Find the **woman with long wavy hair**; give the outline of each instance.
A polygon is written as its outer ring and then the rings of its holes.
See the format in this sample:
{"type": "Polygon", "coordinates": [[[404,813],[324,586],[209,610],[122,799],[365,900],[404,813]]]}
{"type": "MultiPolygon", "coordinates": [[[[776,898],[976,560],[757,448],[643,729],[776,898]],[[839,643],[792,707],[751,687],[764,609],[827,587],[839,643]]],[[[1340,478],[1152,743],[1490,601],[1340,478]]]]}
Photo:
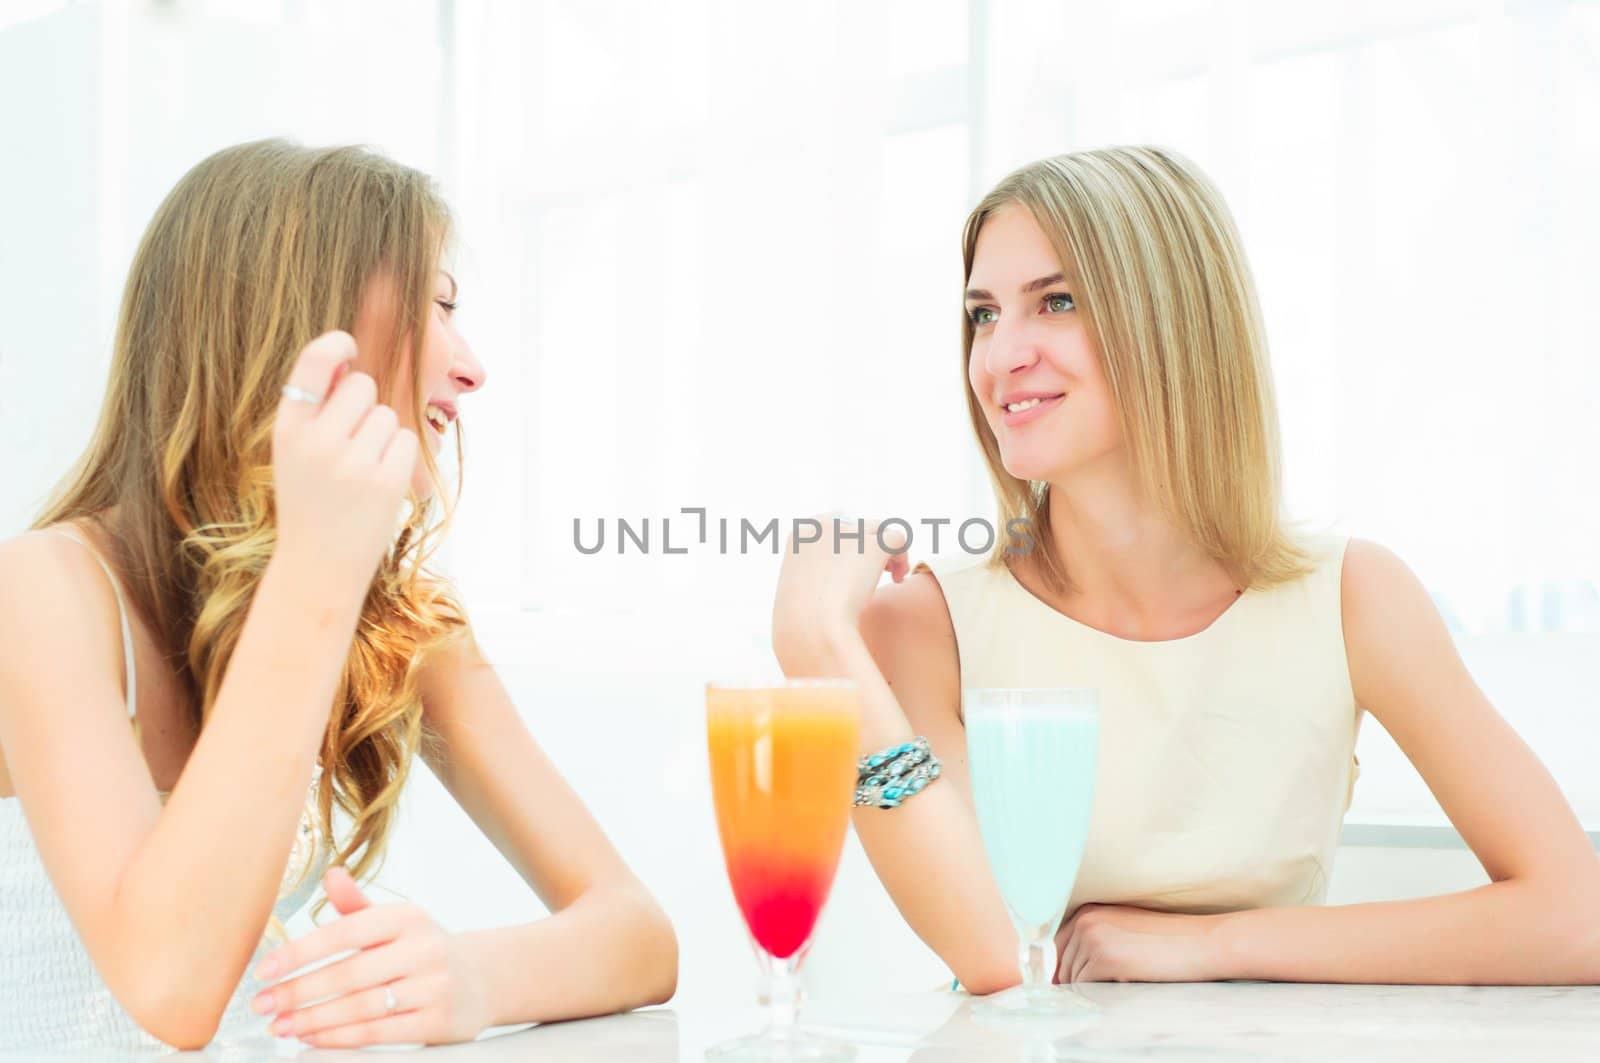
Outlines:
{"type": "Polygon", "coordinates": [[[437,454],[465,396],[483,386],[484,372],[453,324],[456,282],[442,268],[451,218],[428,177],[362,148],[316,149],[269,140],[222,150],[191,169],[159,208],[134,257],[117,327],[109,388],[90,448],[29,532],[0,545],[0,753],[0,1049],[204,1044],[256,1015],[271,1016],[271,1031],[325,1046],[468,1040],[490,1025],[595,1015],[666,1000],[675,989],[677,944],[669,922],[522,724],[449,586],[427,568],[440,531],[437,454]],[[357,884],[380,861],[413,756],[418,752],[554,914],[528,925],[451,935],[413,904],[370,904],[357,884]],[[281,928],[320,881],[340,917],[291,942],[281,928]],[[305,974],[296,971],[350,949],[354,954],[305,974]]]}
{"type": "MultiPolygon", "coordinates": [[[[785,558],[774,609],[774,647],[790,675],[853,677],[863,690],[862,753],[923,738],[945,767],[940,781],[854,818],[864,848],[903,915],[970,991],[986,994],[1018,982],[1018,938],[983,854],[967,761],[962,691],[986,688],[1095,688],[1100,694],[1093,797],[1081,862],[1051,956],[1028,947],[1030,981],[1196,981],[1229,979],[1409,983],[1589,983],[1600,981],[1600,863],[1555,781],[1472,681],[1430,596],[1404,563],[1376,543],[1295,529],[1282,516],[1277,425],[1267,348],[1242,244],[1221,195],[1193,164],[1166,149],[1126,146],[1044,158],[1007,176],[973,209],[965,228],[960,374],[972,431],[993,480],[1000,520],[989,557],[909,570],[901,536],[863,532],[858,549],[833,550],[826,536],[785,558]],[[1374,715],[1405,752],[1481,862],[1489,883],[1464,893],[1383,903],[1324,906],[1334,854],[1358,770],[1354,745],[1363,713],[1374,715]]],[[[883,796],[866,777],[863,805],[883,796]]]]}

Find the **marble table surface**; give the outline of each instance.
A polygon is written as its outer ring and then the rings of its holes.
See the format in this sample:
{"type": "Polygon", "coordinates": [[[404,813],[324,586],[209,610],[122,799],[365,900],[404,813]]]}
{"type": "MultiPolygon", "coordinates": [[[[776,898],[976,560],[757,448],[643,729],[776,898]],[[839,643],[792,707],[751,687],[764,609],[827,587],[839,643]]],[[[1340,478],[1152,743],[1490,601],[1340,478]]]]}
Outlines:
{"type": "MultiPolygon", "coordinates": [[[[853,1044],[857,1063],[1124,1061],[1404,1060],[1410,1063],[1438,1060],[1600,1060],[1600,987],[1463,987],[1315,985],[1236,982],[1189,984],[1089,984],[1077,988],[1100,1009],[1092,1025],[1077,1030],[1030,1030],[987,1024],[971,1013],[972,997],[954,993],[910,993],[855,1000],[813,1000],[802,1012],[802,1026],[853,1044]]],[[[585,1021],[498,1031],[469,1044],[402,1050],[432,1060],[466,1063],[533,1060],[667,1062],[700,1061],[709,1045],[759,1029],[761,1013],[752,1006],[681,1002],[668,1007],[585,1021]]],[[[372,1052],[320,1050],[264,1037],[215,1044],[203,1052],[157,1057],[202,1060],[296,1059],[302,1061],[374,1059],[372,1052]]]]}

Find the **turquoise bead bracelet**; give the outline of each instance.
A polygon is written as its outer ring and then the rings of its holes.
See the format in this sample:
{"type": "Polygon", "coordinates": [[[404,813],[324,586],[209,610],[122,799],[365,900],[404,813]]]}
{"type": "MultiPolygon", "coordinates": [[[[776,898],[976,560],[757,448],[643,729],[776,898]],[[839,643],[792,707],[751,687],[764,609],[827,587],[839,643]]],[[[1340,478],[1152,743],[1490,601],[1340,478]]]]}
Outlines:
{"type": "Polygon", "coordinates": [[[862,758],[858,762],[858,778],[853,805],[887,809],[899,807],[904,801],[917,794],[942,774],[942,764],[932,753],[927,738],[918,736],[910,742],[899,744],[862,758]]]}

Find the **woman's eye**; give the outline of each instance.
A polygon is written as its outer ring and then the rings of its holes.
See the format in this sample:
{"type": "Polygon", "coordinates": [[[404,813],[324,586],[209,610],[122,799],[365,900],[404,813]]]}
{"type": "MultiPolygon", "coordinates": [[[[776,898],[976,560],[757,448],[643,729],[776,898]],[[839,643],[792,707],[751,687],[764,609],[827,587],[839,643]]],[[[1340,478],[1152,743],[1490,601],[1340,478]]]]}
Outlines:
{"type": "Polygon", "coordinates": [[[449,314],[455,312],[459,304],[458,302],[442,298],[438,298],[434,301],[449,314]]]}
{"type": "Polygon", "coordinates": [[[979,326],[993,323],[996,319],[996,315],[992,308],[986,307],[979,307],[969,311],[968,316],[974,325],[979,326]]]}
{"type": "Polygon", "coordinates": [[[1045,305],[1050,311],[1059,313],[1067,311],[1075,308],[1075,303],[1071,295],[1063,293],[1056,293],[1046,296],[1045,305]]]}

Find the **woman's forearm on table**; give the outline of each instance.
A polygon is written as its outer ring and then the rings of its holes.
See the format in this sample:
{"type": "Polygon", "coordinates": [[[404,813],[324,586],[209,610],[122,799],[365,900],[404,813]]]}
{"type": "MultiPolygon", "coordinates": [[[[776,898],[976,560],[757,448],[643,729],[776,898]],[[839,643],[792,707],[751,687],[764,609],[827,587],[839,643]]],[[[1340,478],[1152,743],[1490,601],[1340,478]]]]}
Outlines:
{"type": "Polygon", "coordinates": [[[1225,978],[1312,982],[1419,984],[1600,984],[1600,863],[1591,870],[1579,870],[1567,881],[1508,879],[1463,892],[1418,899],[1322,907],[1306,906],[1249,910],[1217,916],[1225,978]]]}
{"type": "Polygon", "coordinates": [[[677,942],[669,919],[641,885],[620,884],[595,888],[559,912],[531,923],[462,933],[462,940],[488,997],[491,1025],[553,1021],[609,1014],[670,1000],[677,986],[677,942]]]}

